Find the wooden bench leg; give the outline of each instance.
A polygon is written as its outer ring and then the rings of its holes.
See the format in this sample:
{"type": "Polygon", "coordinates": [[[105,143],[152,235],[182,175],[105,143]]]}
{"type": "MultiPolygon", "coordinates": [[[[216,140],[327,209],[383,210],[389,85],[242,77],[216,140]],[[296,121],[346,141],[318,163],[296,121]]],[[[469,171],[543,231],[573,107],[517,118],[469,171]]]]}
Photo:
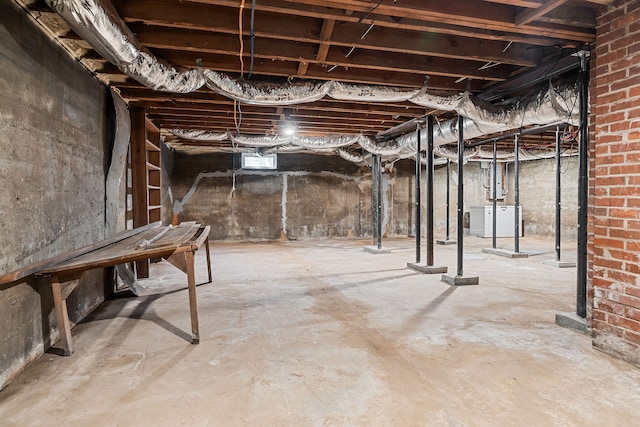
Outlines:
{"type": "Polygon", "coordinates": [[[212,283],[212,270],[210,252],[209,243],[209,239],[208,236],[205,240],[205,247],[207,263],[208,277],[208,283],[212,283]]]}
{"type": "Polygon", "coordinates": [[[70,324],[68,314],[66,300],[62,295],[62,291],[60,282],[58,276],[51,276],[51,282],[54,302],[61,344],[65,356],[70,356],[73,352],[70,324]]]}
{"type": "Polygon", "coordinates": [[[199,344],[199,331],[197,307],[195,276],[194,257],[194,253],[190,251],[185,252],[186,260],[189,298],[192,332],[192,344],[199,344]]]}

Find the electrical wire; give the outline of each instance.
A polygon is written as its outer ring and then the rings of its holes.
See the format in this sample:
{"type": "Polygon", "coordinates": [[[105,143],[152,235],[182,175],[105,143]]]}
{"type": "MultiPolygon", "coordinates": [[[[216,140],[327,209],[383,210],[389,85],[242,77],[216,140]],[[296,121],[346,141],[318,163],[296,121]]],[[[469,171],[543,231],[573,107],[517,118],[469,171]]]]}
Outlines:
{"type": "Polygon", "coordinates": [[[380,6],[383,1],[384,0],[379,0],[377,4],[372,8],[362,17],[358,20],[358,23],[360,23],[370,15],[380,6]]]}
{"type": "Polygon", "coordinates": [[[250,29],[250,67],[247,79],[251,79],[253,74],[254,64],[254,57],[255,51],[254,47],[255,35],[255,18],[256,0],[252,0],[251,20],[250,29]]]}
{"type": "Polygon", "coordinates": [[[244,68],[244,61],[243,56],[244,52],[243,31],[243,12],[245,5],[245,0],[241,0],[239,8],[239,16],[238,20],[239,34],[239,44],[240,42],[239,56],[241,68],[240,69],[240,77],[243,78],[244,68]]]}

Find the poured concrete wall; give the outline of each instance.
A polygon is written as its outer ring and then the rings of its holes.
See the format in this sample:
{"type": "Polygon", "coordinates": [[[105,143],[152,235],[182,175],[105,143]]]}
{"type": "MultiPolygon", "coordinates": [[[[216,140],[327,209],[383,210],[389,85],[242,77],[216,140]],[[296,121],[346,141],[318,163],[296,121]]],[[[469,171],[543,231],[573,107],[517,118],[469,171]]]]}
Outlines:
{"type": "MultiPolygon", "coordinates": [[[[0,194],[0,275],[94,242],[105,236],[105,201],[106,147],[110,130],[106,112],[107,96],[105,88],[63,50],[53,42],[11,2],[0,2],[0,161],[0,180],[2,187],[0,194]]],[[[43,281],[30,278],[23,282],[0,285],[0,389],[31,360],[41,355],[58,337],[50,287],[43,281]]],[[[69,315],[72,322],[77,322],[104,299],[104,272],[100,270],[83,276],[83,282],[68,298],[69,315]]]]}
{"type": "MultiPolygon", "coordinates": [[[[172,170],[166,182],[171,182],[166,193],[172,196],[167,207],[182,220],[195,220],[212,226],[212,239],[280,239],[285,231],[287,238],[304,239],[343,237],[372,237],[371,202],[371,171],[367,168],[360,168],[337,157],[291,154],[278,156],[278,171],[248,171],[239,169],[240,159],[233,160],[232,155],[186,151],[175,151],[172,157],[172,170]]],[[[521,202],[526,234],[553,235],[555,224],[555,160],[522,161],[520,169],[521,202]]],[[[390,236],[406,236],[415,233],[415,168],[413,160],[396,162],[392,172],[383,175],[383,232],[390,236]]],[[[563,231],[565,238],[575,237],[577,186],[575,159],[565,159],[563,169],[564,190],[563,231]]],[[[479,162],[465,164],[464,176],[465,194],[465,212],[471,207],[490,203],[484,185],[489,181],[479,162]]],[[[434,223],[436,238],[444,237],[446,226],[446,167],[437,167],[434,176],[434,223]]],[[[450,234],[455,239],[457,203],[458,166],[452,163],[450,183],[450,234]]],[[[511,174],[507,180],[508,193],[505,203],[513,204],[513,165],[508,165],[511,174]]],[[[422,181],[423,235],[425,228],[426,175],[423,170],[422,181]]]]}
{"type": "Polygon", "coordinates": [[[291,239],[363,236],[371,234],[371,182],[369,170],[360,168],[339,158],[311,155],[283,155],[278,157],[279,166],[277,171],[251,171],[238,169],[240,162],[239,158],[234,161],[232,155],[174,152],[173,171],[170,178],[171,210],[181,221],[194,220],[211,225],[211,239],[280,239],[284,235],[291,239]]]}
{"type": "MultiPolygon", "coordinates": [[[[519,167],[520,203],[522,207],[525,235],[553,236],[555,232],[555,198],[556,184],[555,159],[541,159],[521,162],[519,167]]],[[[563,239],[576,239],[577,233],[578,179],[578,156],[561,158],[561,232],[563,239]]],[[[507,183],[508,193],[505,200],[506,204],[510,205],[514,204],[514,186],[513,163],[508,164],[507,183]]]]}

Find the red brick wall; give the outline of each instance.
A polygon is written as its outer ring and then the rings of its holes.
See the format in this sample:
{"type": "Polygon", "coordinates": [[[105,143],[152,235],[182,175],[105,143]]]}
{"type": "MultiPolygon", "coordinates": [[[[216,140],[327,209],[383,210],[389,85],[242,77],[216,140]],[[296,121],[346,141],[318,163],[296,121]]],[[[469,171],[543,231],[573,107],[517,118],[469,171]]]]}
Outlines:
{"type": "Polygon", "coordinates": [[[626,1],[618,0],[598,12],[595,51],[592,59],[591,86],[591,121],[595,128],[595,149],[592,153],[590,181],[591,185],[589,238],[591,318],[594,335],[593,342],[595,347],[640,366],[640,0],[626,1]]]}

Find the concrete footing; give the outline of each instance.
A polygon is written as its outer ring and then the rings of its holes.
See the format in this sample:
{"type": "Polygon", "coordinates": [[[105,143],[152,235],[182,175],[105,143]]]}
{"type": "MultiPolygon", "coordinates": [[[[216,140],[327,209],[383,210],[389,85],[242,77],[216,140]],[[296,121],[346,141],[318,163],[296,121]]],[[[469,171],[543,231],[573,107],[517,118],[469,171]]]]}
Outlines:
{"type": "Polygon", "coordinates": [[[457,243],[457,241],[455,240],[436,240],[436,243],[440,245],[453,245],[457,243]]]}
{"type": "Polygon", "coordinates": [[[542,262],[545,265],[549,265],[554,266],[558,268],[569,268],[576,267],[576,263],[571,261],[564,261],[550,260],[546,260],[542,262]]]}
{"type": "Polygon", "coordinates": [[[483,248],[481,252],[496,255],[508,258],[528,258],[529,254],[525,252],[516,252],[509,250],[502,249],[496,248],[497,249],[491,248],[483,248]]]}
{"type": "Polygon", "coordinates": [[[454,276],[442,274],[441,281],[450,285],[455,286],[479,285],[479,277],[475,276],[454,276]]]}
{"type": "Polygon", "coordinates": [[[588,331],[586,323],[586,319],[579,317],[576,313],[572,312],[568,312],[566,313],[557,313],[555,317],[556,324],[560,326],[568,328],[577,330],[581,332],[587,333],[588,331]]]}
{"type": "Polygon", "coordinates": [[[407,263],[407,267],[425,274],[437,274],[446,273],[449,269],[445,266],[427,266],[426,264],[412,263],[407,263]]]}
{"type": "Polygon", "coordinates": [[[363,248],[365,252],[376,254],[386,254],[391,252],[392,251],[388,248],[383,247],[379,248],[376,246],[367,246],[363,248]]]}

